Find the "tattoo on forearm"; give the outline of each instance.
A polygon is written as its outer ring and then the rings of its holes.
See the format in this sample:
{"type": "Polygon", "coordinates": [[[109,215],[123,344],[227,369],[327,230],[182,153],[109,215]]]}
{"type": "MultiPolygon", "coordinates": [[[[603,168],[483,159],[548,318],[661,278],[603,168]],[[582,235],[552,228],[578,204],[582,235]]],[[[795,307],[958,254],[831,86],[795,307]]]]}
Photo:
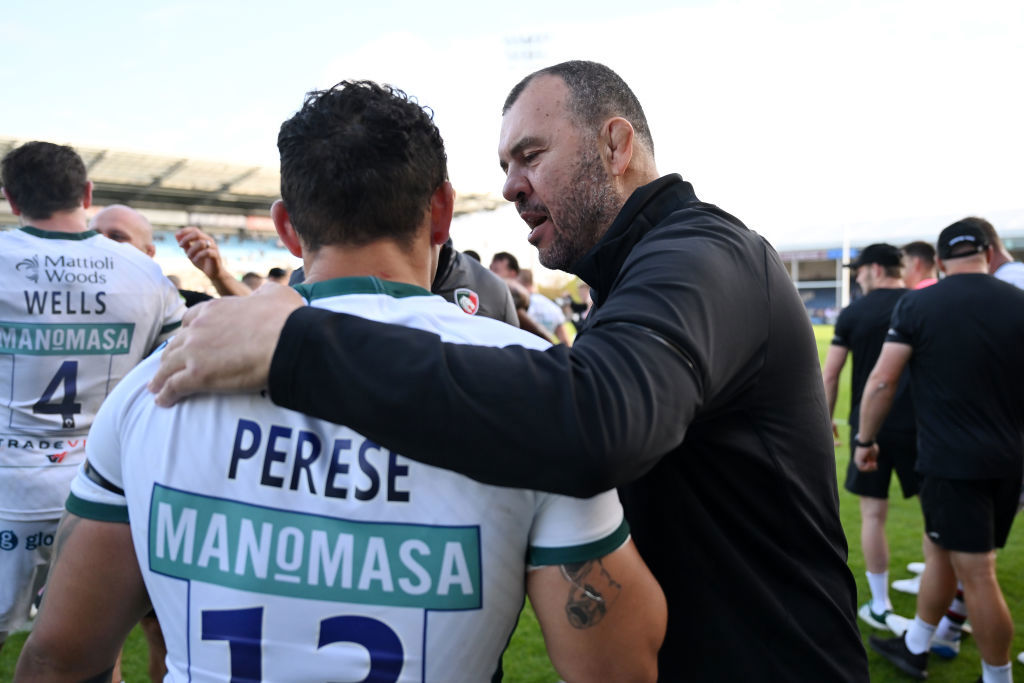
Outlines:
{"type": "Polygon", "coordinates": [[[586,562],[560,565],[560,570],[563,577],[570,585],[565,611],[570,624],[577,629],[588,629],[600,622],[620,593],[622,586],[611,577],[600,560],[591,560],[586,562]]]}

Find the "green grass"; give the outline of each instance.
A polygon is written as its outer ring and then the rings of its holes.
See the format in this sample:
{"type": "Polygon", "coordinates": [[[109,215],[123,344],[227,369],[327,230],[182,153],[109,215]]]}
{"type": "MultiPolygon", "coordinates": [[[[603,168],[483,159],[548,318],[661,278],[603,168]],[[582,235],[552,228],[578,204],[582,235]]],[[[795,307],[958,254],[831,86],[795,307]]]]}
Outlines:
{"type": "MultiPolygon", "coordinates": [[[[842,375],[836,413],[840,423],[840,437],[843,445],[837,448],[836,463],[840,486],[840,514],[850,547],[850,567],[856,579],[859,605],[869,596],[859,542],[860,524],[857,498],[842,488],[849,456],[849,432],[844,420],[849,411],[849,362],[842,375]]],[[[504,659],[505,679],[517,683],[553,683],[559,679],[548,660],[536,618],[527,603],[504,659]]],[[[890,495],[890,507],[887,528],[891,555],[890,574],[891,579],[909,577],[904,568],[908,562],[922,559],[920,546],[922,519],[917,499],[903,500],[894,477],[890,495]]],[[[1000,582],[1015,622],[1014,656],[1024,648],[1024,521],[1018,519],[1006,547],[999,555],[998,564],[1000,582]]],[[[975,680],[980,673],[980,661],[974,640],[966,638],[959,656],[950,663],[933,656],[930,663],[929,680],[938,683],[975,680]]],[[[124,678],[130,683],[147,680],[145,641],[137,628],[129,639],[123,664],[124,678]]],[[[868,652],[872,683],[902,682],[909,680],[888,663],[868,652]]],[[[16,656],[24,640],[24,634],[15,634],[0,653],[0,681],[11,680],[16,656]]],[[[915,598],[892,590],[891,597],[897,614],[914,616],[915,598]]],[[[832,333],[832,327],[818,325],[815,329],[820,358],[824,358],[832,333]]],[[[872,629],[858,621],[865,646],[872,629]]],[[[695,643],[692,656],[700,656],[699,644],[695,643]]],[[[1014,663],[1015,672],[1019,677],[1023,668],[1014,663]]]]}

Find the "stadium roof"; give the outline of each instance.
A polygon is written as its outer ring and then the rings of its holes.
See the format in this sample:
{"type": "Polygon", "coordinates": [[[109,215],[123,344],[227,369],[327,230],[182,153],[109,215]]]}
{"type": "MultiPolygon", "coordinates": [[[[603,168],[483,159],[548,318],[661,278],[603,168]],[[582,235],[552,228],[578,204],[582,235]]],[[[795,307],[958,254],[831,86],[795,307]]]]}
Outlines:
{"type": "MultiPolygon", "coordinates": [[[[82,157],[94,186],[93,202],[101,206],[117,203],[126,204],[135,208],[180,211],[192,213],[221,213],[255,216],[268,216],[270,204],[279,197],[280,176],[278,170],[271,167],[151,154],[108,148],[91,147],[67,143],[72,145],[82,157]]],[[[475,194],[456,198],[455,215],[493,209],[505,203],[499,196],[475,194]]],[[[0,156],[28,140],[0,136],[0,156]]],[[[0,222],[8,222],[0,214],[0,222]]]]}

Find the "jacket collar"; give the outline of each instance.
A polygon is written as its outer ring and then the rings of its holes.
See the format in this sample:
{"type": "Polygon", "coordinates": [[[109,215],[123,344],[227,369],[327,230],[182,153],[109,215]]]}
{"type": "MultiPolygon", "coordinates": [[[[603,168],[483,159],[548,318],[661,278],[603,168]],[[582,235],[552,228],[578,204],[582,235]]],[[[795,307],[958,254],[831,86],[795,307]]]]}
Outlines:
{"type": "Polygon", "coordinates": [[[667,216],[685,206],[699,203],[691,184],[685,181],[677,174],[669,174],[636,189],[626,202],[605,234],[594,247],[573,266],[572,271],[590,285],[595,307],[601,303],[609,291],[631,250],[650,230],[662,222],[667,216]]]}

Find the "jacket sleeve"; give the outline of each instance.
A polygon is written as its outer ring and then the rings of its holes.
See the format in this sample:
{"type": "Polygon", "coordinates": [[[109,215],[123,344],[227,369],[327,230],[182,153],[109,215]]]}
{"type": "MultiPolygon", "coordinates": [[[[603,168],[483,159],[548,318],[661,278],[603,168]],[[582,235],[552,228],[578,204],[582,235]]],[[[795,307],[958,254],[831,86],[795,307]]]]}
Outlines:
{"type": "Polygon", "coordinates": [[[304,306],[289,317],[273,358],[270,376],[270,397],[279,405],[351,427],[375,441],[414,460],[460,472],[488,484],[529,488],[583,497],[632,481],[650,469],[664,454],[679,445],[701,400],[699,374],[679,348],[649,328],[619,320],[589,327],[571,350],[559,345],[542,352],[517,346],[497,348],[444,343],[435,334],[304,306]]]}

